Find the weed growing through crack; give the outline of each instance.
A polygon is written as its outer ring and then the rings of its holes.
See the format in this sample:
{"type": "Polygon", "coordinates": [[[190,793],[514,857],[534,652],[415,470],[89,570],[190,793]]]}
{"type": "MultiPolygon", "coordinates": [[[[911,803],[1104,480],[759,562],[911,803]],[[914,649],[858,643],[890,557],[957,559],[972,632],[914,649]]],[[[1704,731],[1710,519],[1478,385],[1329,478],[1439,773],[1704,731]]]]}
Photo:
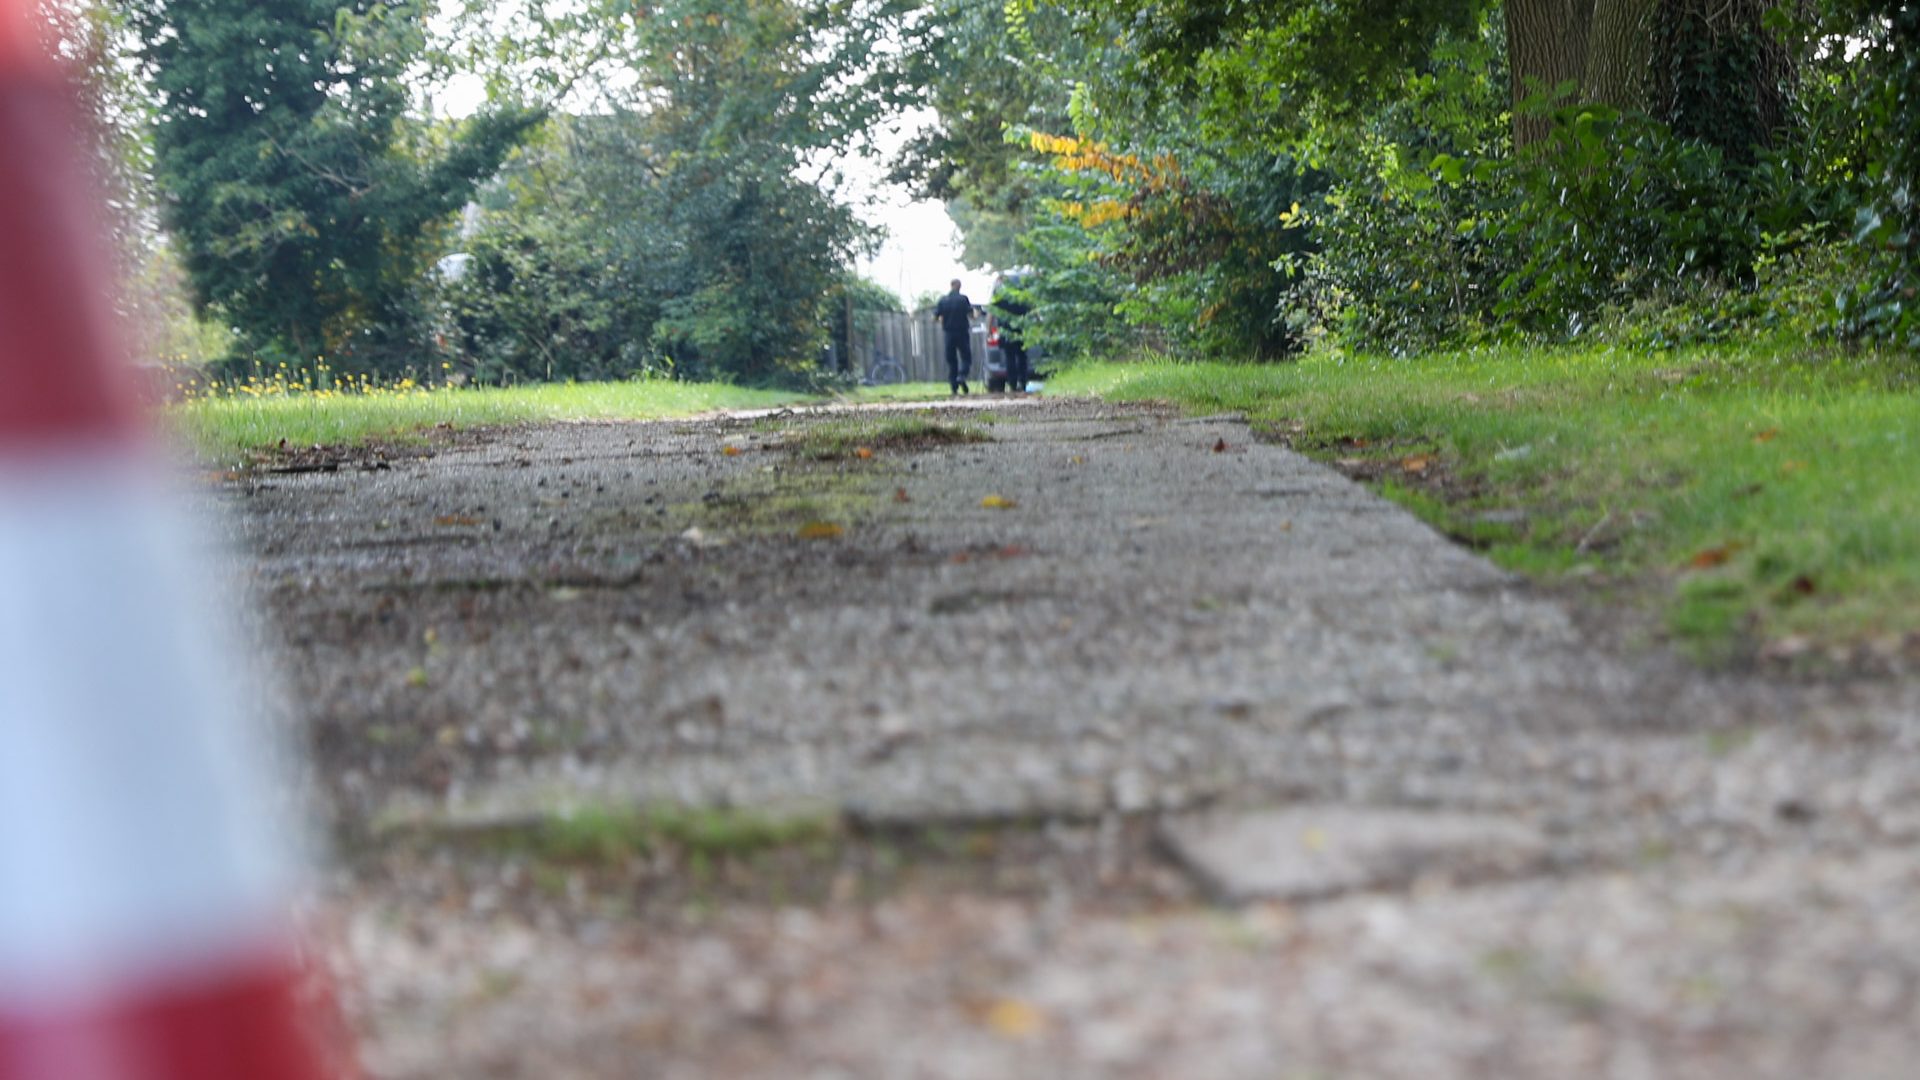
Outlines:
{"type": "Polygon", "coordinates": [[[942,422],[919,416],[890,416],[882,418],[848,417],[817,423],[797,433],[786,446],[801,457],[819,461],[835,461],[857,458],[862,448],[874,454],[920,451],[945,446],[972,444],[991,441],[991,437],[976,427],[942,422]]]}
{"type": "Polygon", "coordinates": [[[604,866],[666,850],[688,862],[750,856],[765,851],[834,841],[842,829],[837,817],[819,814],[784,816],[741,810],[673,807],[637,808],[586,807],[564,815],[558,815],[537,826],[504,835],[501,846],[541,861],[604,866]]]}

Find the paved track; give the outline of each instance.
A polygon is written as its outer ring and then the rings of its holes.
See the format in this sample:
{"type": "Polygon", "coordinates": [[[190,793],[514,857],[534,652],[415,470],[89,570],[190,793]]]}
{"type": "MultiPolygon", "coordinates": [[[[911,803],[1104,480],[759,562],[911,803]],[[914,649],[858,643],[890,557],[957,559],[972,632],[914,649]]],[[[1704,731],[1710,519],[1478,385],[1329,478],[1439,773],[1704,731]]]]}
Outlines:
{"type": "Polygon", "coordinates": [[[382,470],[249,479],[234,485],[240,525],[320,775],[323,804],[352,848],[334,882],[376,1067],[393,1076],[1904,1076],[1920,1043],[1920,766],[1911,686],[1793,689],[1703,676],[1653,650],[1622,656],[1586,634],[1568,612],[1359,487],[1225,419],[1067,401],[941,411],[938,422],[981,430],[989,440],[816,461],[807,431],[845,415],[779,414],[681,423],[568,425],[502,433],[382,470]],[[579,807],[668,804],[834,815],[853,825],[818,893],[795,902],[741,881],[689,899],[665,870],[552,875],[520,858],[475,857],[454,838],[579,807]],[[991,840],[964,858],[878,840],[934,830],[991,840]],[[864,890],[888,858],[913,865],[864,890]]]}

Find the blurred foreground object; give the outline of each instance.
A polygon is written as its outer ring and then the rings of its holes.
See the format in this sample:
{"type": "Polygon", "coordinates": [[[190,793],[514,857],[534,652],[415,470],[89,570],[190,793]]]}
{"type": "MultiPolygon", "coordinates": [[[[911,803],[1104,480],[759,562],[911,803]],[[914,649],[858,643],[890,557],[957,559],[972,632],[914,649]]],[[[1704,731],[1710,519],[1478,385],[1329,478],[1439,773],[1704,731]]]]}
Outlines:
{"type": "Polygon", "coordinates": [[[300,874],[283,821],[288,796],[273,780],[268,741],[246,712],[246,656],[221,634],[223,623],[191,571],[198,546],[151,461],[106,291],[111,283],[78,136],[73,89],[41,47],[33,0],[0,0],[0,1080],[324,1080],[353,1075],[324,982],[303,964],[290,912],[300,874]]]}

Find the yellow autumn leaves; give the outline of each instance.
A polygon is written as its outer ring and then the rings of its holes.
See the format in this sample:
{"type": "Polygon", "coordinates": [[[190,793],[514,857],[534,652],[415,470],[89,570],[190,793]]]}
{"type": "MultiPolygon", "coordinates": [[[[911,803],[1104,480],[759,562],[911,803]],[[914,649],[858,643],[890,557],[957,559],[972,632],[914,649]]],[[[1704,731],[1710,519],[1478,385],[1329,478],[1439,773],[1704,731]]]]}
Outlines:
{"type": "Polygon", "coordinates": [[[1170,155],[1159,155],[1147,162],[1136,155],[1115,153],[1104,143],[1073,136],[1057,136],[1035,130],[1028,135],[1029,146],[1036,152],[1051,155],[1054,167],[1071,172],[1101,174],[1119,183],[1130,183],[1156,190],[1178,177],[1180,172],[1177,161],[1170,155]]]}
{"type": "MultiPolygon", "coordinates": [[[[1180,176],[1178,162],[1170,155],[1160,155],[1146,161],[1136,155],[1112,152],[1108,144],[1074,136],[1061,136],[1035,131],[1028,134],[1028,144],[1034,152],[1051,155],[1053,167],[1066,172],[1095,175],[1150,193],[1164,190],[1180,176]]],[[[1083,228],[1092,229],[1132,217],[1136,211],[1128,202],[1118,199],[1102,199],[1089,202],[1067,200],[1051,202],[1054,209],[1083,228]]]]}

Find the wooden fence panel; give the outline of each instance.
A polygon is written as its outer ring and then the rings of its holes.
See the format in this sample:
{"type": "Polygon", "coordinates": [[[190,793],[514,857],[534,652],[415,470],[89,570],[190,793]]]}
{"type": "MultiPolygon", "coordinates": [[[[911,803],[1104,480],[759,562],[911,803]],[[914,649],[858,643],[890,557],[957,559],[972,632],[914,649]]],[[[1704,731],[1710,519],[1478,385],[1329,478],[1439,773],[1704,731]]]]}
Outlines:
{"type": "MultiPolygon", "coordinates": [[[[912,382],[945,382],[947,377],[942,336],[929,311],[907,314],[895,312],[855,312],[855,334],[851,350],[854,371],[864,380],[881,383],[912,382]]],[[[985,379],[986,348],[984,324],[976,322],[973,335],[974,360],[972,377],[977,380],[985,379]]]]}

